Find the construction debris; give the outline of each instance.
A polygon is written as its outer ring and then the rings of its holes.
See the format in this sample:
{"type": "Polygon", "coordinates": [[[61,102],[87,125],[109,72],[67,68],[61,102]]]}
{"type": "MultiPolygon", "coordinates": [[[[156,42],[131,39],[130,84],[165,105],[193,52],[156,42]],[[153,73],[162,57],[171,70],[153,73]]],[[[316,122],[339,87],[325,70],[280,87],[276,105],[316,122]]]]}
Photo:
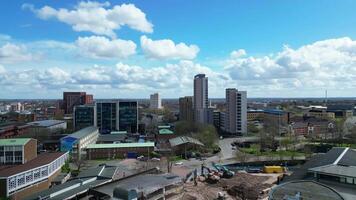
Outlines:
{"type": "Polygon", "coordinates": [[[209,200],[213,199],[234,200],[256,200],[265,198],[267,194],[269,189],[272,185],[265,182],[271,177],[265,176],[257,176],[246,173],[238,173],[229,179],[221,178],[217,183],[211,184],[205,177],[201,176],[197,177],[198,181],[197,186],[190,182],[185,183],[184,188],[184,193],[182,199],[195,200],[209,200]]]}
{"type": "Polygon", "coordinates": [[[223,190],[226,190],[228,194],[234,197],[238,197],[244,200],[254,200],[261,199],[265,197],[264,191],[268,191],[266,189],[271,187],[271,185],[266,183],[265,182],[270,178],[266,176],[257,176],[245,173],[239,173],[230,179],[222,179],[218,184],[219,186],[223,188],[223,190]]]}

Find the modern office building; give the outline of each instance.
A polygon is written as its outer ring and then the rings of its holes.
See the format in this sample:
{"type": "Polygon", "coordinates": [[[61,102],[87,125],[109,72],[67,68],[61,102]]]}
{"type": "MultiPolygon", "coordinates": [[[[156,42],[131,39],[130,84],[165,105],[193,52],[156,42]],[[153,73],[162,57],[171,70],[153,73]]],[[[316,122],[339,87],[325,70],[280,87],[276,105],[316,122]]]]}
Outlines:
{"type": "Polygon", "coordinates": [[[96,124],[99,129],[100,133],[104,134],[108,134],[113,131],[126,131],[129,133],[137,133],[138,129],[138,101],[103,101],[101,102],[96,102],[96,124]]]}
{"type": "Polygon", "coordinates": [[[159,95],[159,93],[153,93],[155,94],[151,94],[150,97],[150,108],[153,109],[161,109],[162,107],[161,103],[161,99],[159,95]]]}
{"type": "Polygon", "coordinates": [[[229,134],[235,135],[239,135],[246,134],[247,132],[247,95],[246,91],[238,91],[237,89],[233,88],[229,88],[227,89],[226,90],[226,109],[224,125],[225,132],[229,134]]]}
{"type": "Polygon", "coordinates": [[[193,98],[194,115],[195,121],[201,123],[207,123],[207,118],[208,120],[206,108],[207,109],[209,104],[208,101],[208,77],[205,76],[205,74],[199,74],[194,77],[194,100],[193,98]]]}
{"type": "Polygon", "coordinates": [[[97,115],[96,119],[98,128],[99,128],[99,132],[103,134],[108,134],[112,131],[118,131],[119,129],[119,101],[114,100],[112,101],[106,101],[96,102],[96,111],[97,115]]]}
{"type": "Polygon", "coordinates": [[[192,122],[194,119],[193,101],[193,97],[191,96],[185,96],[187,97],[183,97],[179,98],[179,120],[184,121],[188,121],[192,122]]]}
{"type": "Polygon", "coordinates": [[[85,157],[85,153],[84,149],[90,144],[95,144],[98,138],[99,134],[98,128],[93,126],[91,126],[80,130],[76,132],[65,137],[61,138],[61,151],[63,152],[67,152],[67,151],[71,152],[72,156],[77,158],[79,159],[85,157]]]}
{"type": "Polygon", "coordinates": [[[75,130],[79,130],[90,126],[97,126],[97,110],[95,105],[79,105],[74,107],[73,122],[73,126],[75,130]]]}
{"type": "Polygon", "coordinates": [[[89,104],[93,103],[93,95],[86,94],[86,92],[63,92],[63,107],[65,114],[72,114],[74,106],[78,105],[82,105],[89,104]]]}
{"type": "Polygon", "coordinates": [[[126,131],[129,133],[137,133],[138,129],[138,105],[137,101],[120,101],[119,104],[119,131],[126,131]]]}

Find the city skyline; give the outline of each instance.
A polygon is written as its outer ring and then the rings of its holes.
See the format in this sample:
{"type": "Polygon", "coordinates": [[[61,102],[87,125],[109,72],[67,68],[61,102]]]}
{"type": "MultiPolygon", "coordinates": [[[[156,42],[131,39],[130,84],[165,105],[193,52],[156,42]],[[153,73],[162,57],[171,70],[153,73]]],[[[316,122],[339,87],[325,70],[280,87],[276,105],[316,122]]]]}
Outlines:
{"type": "Polygon", "coordinates": [[[176,1],[167,2],[161,1],[150,2],[146,1],[74,1],[66,2],[50,1],[42,2],[18,0],[0,6],[2,27],[0,37],[0,99],[59,99],[63,91],[86,91],[99,99],[112,98],[148,98],[151,93],[159,92],[163,99],[192,95],[193,84],[191,80],[196,74],[205,73],[209,78],[209,98],[224,98],[224,88],[237,88],[248,92],[250,97],[292,97],[324,97],[326,89],[330,97],[354,97],[356,56],[356,31],[352,28],[356,18],[352,8],[356,7],[356,2],[348,1],[335,2],[331,1],[306,1],[294,2],[276,1],[263,3],[255,1],[227,1],[223,3],[215,1],[198,1],[187,4],[176,1]]]}

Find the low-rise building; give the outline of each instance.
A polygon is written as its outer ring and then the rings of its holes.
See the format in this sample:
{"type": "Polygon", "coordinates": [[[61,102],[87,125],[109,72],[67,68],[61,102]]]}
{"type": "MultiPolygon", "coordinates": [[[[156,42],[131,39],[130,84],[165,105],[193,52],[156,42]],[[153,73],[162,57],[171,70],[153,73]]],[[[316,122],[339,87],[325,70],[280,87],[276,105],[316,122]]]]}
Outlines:
{"type": "Polygon", "coordinates": [[[35,139],[27,138],[14,138],[12,139],[0,139],[0,165],[6,165],[23,164],[37,157],[37,142],[35,139]]]}
{"type": "Polygon", "coordinates": [[[28,125],[30,125],[32,130],[39,132],[43,132],[52,133],[59,132],[63,130],[67,129],[67,124],[65,121],[59,120],[43,120],[41,121],[36,121],[28,123],[28,125]]]}
{"type": "Polygon", "coordinates": [[[0,166],[0,197],[7,197],[15,200],[19,200],[26,199],[25,197],[29,195],[49,188],[51,182],[60,172],[61,168],[65,163],[68,157],[68,152],[58,152],[54,153],[46,153],[38,155],[37,157],[23,164],[18,165],[6,166],[0,166]]]}
{"type": "Polygon", "coordinates": [[[198,140],[197,139],[186,136],[181,136],[179,137],[173,138],[169,140],[170,145],[173,151],[177,154],[181,154],[186,156],[187,152],[192,149],[196,149],[205,145],[198,140]]]}
{"type": "Polygon", "coordinates": [[[87,160],[88,159],[102,159],[123,158],[136,158],[140,155],[147,155],[151,152],[154,151],[155,144],[152,142],[147,142],[143,143],[127,143],[105,144],[91,144],[86,147],[87,160]]]}
{"type": "Polygon", "coordinates": [[[306,180],[300,180],[294,181],[289,182],[273,187],[269,194],[269,200],[284,200],[288,199],[292,200],[303,199],[308,199],[313,200],[311,199],[336,200],[344,200],[344,197],[338,192],[331,187],[314,181],[306,180]]]}
{"type": "Polygon", "coordinates": [[[328,112],[325,110],[309,110],[307,114],[307,116],[312,117],[313,117],[321,119],[335,119],[335,113],[333,112],[328,112]]]}
{"type": "Polygon", "coordinates": [[[34,193],[30,196],[25,199],[32,200],[41,200],[46,199],[50,200],[69,199],[80,199],[79,197],[87,196],[93,188],[109,183],[115,179],[115,176],[119,168],[115,166],[108,166],[104,164],[99,166],[95,168],[90,168],[86,170],[79,173],[77,177],[73,178],[62,184],[54,186],[47,190],[40,192],[34,193]]]}
{"type": "Polygon", "coordinates": [[[118,183],[118,184],[114,189],[111,196],[115,199],[129,200],[138,199],[156,200],[157,199],[180,199],[181,195],[183,191],[183,184],[182,180],[179,176],[172,174],[147,174],[138,176],[124,180],[118,183]]]}
{"type": "Polygon", "coordinates": [[[67,151],[71,152],[72,156],[77,158],[79,159],[86,156],[82,154],[86,153],[84,149],[89,145],[92,144],[96,143],[97,139],[99,136],[99,131],[97,127],[92,126],[80,130],[62,138],[61,139],[61,151],[67,151]]]}
{"type": "Polygon", "coordinates": [[[28,133],[30,125],[24,123],[8,122],[9,123],[4,123],[0,124],[0,138],[11,138],[19,136],[24,135],[27,133],[28,133]]]}

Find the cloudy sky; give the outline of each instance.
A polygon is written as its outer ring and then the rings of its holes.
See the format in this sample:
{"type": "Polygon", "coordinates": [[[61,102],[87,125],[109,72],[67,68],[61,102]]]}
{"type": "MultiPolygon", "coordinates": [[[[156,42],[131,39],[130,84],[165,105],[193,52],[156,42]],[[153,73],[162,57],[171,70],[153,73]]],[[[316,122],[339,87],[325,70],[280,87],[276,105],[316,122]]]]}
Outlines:
{"type": "Polygon", "coordinates": [[[173,98],[181,96],[192,95],[193,76],[198,73],[205,73],[209,78],[209,97],[223,97],[225,87],[235,87],[241,90],[248,90],[248,97],[321,97],[327,89],[329,96],[355,97],[356,87],[356,1],[350,0],[302,0],[296,1],[274,0],[267,1],[253,0],[196,0],[192,1],[172,0],[98,1],[47,0],[43,1],[25,0],[0,1],[0,98],[60,98],[63,91],[86,91],[94,94],[96,98],[148,98],[150,93],[160,92],[164,98],[173,98]]]}

